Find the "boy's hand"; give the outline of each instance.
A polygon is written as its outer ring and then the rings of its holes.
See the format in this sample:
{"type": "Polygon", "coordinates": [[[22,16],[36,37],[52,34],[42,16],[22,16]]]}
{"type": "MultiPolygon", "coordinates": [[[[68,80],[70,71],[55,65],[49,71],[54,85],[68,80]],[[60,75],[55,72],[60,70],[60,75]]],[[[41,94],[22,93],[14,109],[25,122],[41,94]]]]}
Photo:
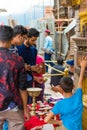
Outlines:
{"type": "Polygon", "coordinates": [[[87,56],[83,56],[81,62],[81,70],[79,79],[78,84],[78,88],[82,88],[83,84],[84,76],[85,70],[87,66],[87,56]]]}
{"type": "Polygon", "coordinates": [[[81,68],[86,68],[87,66],[87,56],[83,56],[81,62],[81,68]]]}

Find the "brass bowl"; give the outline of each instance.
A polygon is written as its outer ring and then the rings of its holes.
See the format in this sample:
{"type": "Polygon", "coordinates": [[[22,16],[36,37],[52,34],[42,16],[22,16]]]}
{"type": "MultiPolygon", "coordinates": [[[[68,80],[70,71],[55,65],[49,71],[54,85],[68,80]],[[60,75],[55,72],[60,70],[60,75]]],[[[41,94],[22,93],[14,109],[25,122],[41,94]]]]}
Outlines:
{"type": "Polygon", "coordinates": [[[29,88],[27,89],[29,96],[36,97],[40,95],[40,92],[43,90],[40,88],[29,88]]]}

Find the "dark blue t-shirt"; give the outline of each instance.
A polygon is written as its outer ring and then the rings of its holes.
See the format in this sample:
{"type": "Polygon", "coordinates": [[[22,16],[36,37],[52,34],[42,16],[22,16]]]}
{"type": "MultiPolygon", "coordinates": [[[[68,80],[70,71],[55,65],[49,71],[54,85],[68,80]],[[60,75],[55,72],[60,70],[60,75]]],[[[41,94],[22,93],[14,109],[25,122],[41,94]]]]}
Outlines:
{"type": "MultiPolygon", "coordinates": [[[[19,55],[23,58],[24,62],[32,66],[32,65],[36,65],[36,59],[37,53],[37,49],[33,46],[26,47],[23,43],[21,46],[17,46],[18,52],[19,55]]],[[[28,86],[32,86],[33,82],[33,76],[31,71],[29,71],[28,70],[27,75],[28,86]]]]}
{"type": "Polygon", "coordinates": [[[26,47],[23,43],[21,46],[17,46],[18,52],[19,55],[23,57],[25,63],[29,64],[30,65],[35,65],[36,63],[37,49],[33,46],[26,47]]]}

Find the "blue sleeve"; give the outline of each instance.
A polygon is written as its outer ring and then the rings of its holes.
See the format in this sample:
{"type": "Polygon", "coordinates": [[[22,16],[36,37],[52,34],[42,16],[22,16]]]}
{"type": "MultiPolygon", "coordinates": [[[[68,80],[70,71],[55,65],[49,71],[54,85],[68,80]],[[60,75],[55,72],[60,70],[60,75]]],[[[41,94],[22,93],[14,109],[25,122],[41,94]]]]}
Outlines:
{"type": "Polygon", "coordinates": [[[55,114],[54,115],[60,114],[60,109],[61,105],[60,107],[60,102],[57,102],[54,106],[51,111],[55,114]]]}
{"type": "Polygon", "coordinates": [[[47,38],[45,39],[44,48],[48,48],[48,39],[47,38]]]}
{"type": "Polygon", "coordinates": [[[82,98],[82,88],[77,88],[75,94],[77,97],[82,98]]]}

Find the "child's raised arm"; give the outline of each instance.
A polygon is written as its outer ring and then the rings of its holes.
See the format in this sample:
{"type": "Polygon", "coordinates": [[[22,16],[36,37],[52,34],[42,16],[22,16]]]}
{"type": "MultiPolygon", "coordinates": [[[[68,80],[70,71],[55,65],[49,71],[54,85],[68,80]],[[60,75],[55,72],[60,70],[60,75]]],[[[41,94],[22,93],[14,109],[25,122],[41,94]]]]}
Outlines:
{"type": "Polygon", "coordinates": [[[81,65],[81,70],[79,79],[78,84],[78,88],[82,88],[83,81],[85,70],[87,66],[87,56],[83,56],[82,58],[81,65]]]}

